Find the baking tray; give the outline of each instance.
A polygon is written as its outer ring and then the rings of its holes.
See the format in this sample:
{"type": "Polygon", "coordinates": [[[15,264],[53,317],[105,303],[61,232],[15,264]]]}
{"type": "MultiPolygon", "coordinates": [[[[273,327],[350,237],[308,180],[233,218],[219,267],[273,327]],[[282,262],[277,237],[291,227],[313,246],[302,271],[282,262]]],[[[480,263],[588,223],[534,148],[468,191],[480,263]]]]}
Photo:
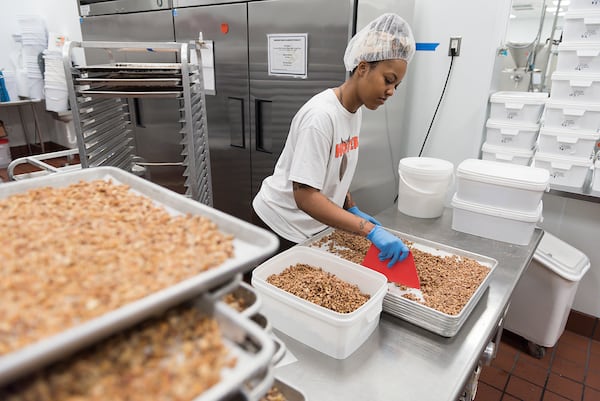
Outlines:
{"type": "MultiPolygon", "coordinates": [[[[211,297],[202,296],[188,302],[205,314],[216,319],[220,329],[222,339],[231,356],[236,359],[236,365],[232,367],[224,367],[221,372],[221,380],[216,384],[192,400],[197,401],[214,401],[221,400],[230,395],[238,393],[248,380],[257,376],[261,377],[261,387],[269,388],[274,382],[273,374],[265,374],[265,372],[272,372],[272,360],[275,350],[275,345],[270,335],[248,319],[227,306],[221,302],[213,302],[211,297]]],[[[60,359],[65,361],[70,355],[64,354],[60,359]]],[[[155,311],[156,315],[159,316],[164,313],[166,309],[159,313],[155,311]]],[[[39,365],[36,372],[45,366],[39,365]]],[[[148,399],[152,398],[153,394],[148,394],[148,399]]],[[[0,387],[0,396],[3,391],[0,387]]]]}
{"type": "MultiPolygon", "coordinates": [[[[472,311],[483,295],[489,285],[493,271],[498,263],[496,259],[425,239],[386,228],[390,232],[401,238],[412,242],[414,248],[438,256],[448,256],[453,255],[471,258],[490,269],[485,278],[460,312],[456,315],[447,314],[401,296],[411,291],[409,289],[404,291],[393,283],[388,283],[388,291],[383,301],[383,311],[400,318],[439,335],[446,337],[452,337],[458,332],[472,311]]],[[[331,228],[299,244],[303,246],[307,246],[331,254],[326,248],[326,243],[319,248],[315,243],[335,230],[331,228]]],[[[334,254],[348,263],[355,264],[334,254]]]]}
{"type": "Polygon", "coordinates": [[[115,183],[128,185],[132,191],[152,199],[156,204],[164,206],[173,215],[186,214],[203,215],[215,222],[221,231],[233,235],[234,257],[215,268],[211,269],[100,316],[24,347],[16,351],[0,356],[0,385],[43,364],[48,363],[115,332],[131,326],[160,310],[177,304],[230,281],[237,275],[255,267],[275,252],[278,246],[278,238],[270,232],[205,205],[120,169],[113,167],[95,167],[13,182],[0,185],[0,199],[33,189],[47,186],[56,187],[65,187],[80,181],[111,180],[115,183]]]}
{"type": "Polygon", "coordinates": [[[181,63],[134,63],[118,62],[120,63],[100,64],[82,67],[79,67],[80,71],[110,71],[110,72],[123,70],[124,71],[136,70],[137,71],[170,71],[177,72],[181,71],[181,63]]]}
{"type": "Polygon", "coordinates": [[[112,98],[116,97],[125,98],[147,98],[145,97],[154,98],[180,98],[183,94],[183,90],[172,90],[170,87],[169,90],[156,90],[159,88],[152,88],[152,90],[143,91],[138,88],[134,90],[126,90],[124,88],[121,90],[109,90],[93,89],[79,90],[78,93],[83,96],[101,98],[112,98]]]}
{"type": "Polygon", "coordinates": [[[255,289],[251,286],[245,282],[241,281],[237,286],[230,291],[226,292],[223,296],[219,297],[227,304],[223,298],[231,293],[236,299],[239,299],[243,301],[245,305],[244,309],[238,312],[245,316],[251,317],[259,311],[261,305],[261,301],[255,289]]]}
{"type": "Polygon", "coordinates": [[[106,78],[77,78],[76,80],[78,84],[85,85],[103,85],[117,88],[122,87],[144,87],[148,88],[161,87],[181,87],[181,78],[116,78],[104,77],[106,78]]]}

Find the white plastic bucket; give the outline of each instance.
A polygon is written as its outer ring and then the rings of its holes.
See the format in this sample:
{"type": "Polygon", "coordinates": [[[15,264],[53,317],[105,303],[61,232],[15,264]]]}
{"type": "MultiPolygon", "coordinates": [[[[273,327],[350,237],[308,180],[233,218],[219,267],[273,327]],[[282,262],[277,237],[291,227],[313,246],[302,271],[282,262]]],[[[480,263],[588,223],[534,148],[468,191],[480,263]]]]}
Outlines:
{"type": "Polygon", "coordinates": [[[400,160],[398,171],[399,171],[399,179],[398,210],[407,215],[420,218],[434,218],[442,215],[444,207],[444,203],[448,189],[454,177],[454,166],[451,162],[440,159],[424,157],[408,157],[400,160]]]}

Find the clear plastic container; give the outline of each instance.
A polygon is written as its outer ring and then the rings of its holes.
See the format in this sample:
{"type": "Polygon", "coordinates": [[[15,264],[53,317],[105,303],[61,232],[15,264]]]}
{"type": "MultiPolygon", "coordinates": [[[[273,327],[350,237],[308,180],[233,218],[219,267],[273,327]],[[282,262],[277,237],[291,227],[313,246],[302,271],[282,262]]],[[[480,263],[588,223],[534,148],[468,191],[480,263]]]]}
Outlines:
{"type": "Polygon", "coordinates": [[[540,128],[538,123],[517,122],[489,119],[486,123],[486,143],[495,146],[504,146],[526,150],[530,150],[535,146],[535,142],[540,128]]]}
{"type": "Polygon", "coordinates": [[[519,122],[534,123],[538,122],[542,113],[545,103],[548,98],[548,93],[540,92],[501,91],[491,95],[490,100],[491,105],[490,112],[490,118],[496,120],[507,120],[519,122]]]}
{"type": "Polygon", "coordinates": [[[561,128],[578,129],[595,132],[600,132],[600,103],[580,102],[560,102],[552,99],[546,102],[543,127],[550,128],[561,128]]]}
{"type": "Polygon", "coordinates": [[[487,160],[520,165],[527,166],[531,164],[534,153],[534,149],[522,149],[505,146],[492,145],[486,142],[482,146],[482,159],[487,160]]]}
{"type": "Polygon", "coordinates": [[[303,343],[331,357],[338,359],[345,359],[361,346],[373,332],[378,325],[384,297],[387,292],[387,278],[382,274],[370,269],[359,266],[323,251],[297,246],[275,256],[254,269],[252,276],[252,283],[262,299],[261,313],[265,315],[274,328],[303,343]],[[300,263],[320,268],[351,284],[357,284],[361,291],[370,295],[370,299],[355,311],[346,314],[338,313],[303,299],[270,284],[266,280],[271,274],[278,274],[288,267],[300,263]]]}

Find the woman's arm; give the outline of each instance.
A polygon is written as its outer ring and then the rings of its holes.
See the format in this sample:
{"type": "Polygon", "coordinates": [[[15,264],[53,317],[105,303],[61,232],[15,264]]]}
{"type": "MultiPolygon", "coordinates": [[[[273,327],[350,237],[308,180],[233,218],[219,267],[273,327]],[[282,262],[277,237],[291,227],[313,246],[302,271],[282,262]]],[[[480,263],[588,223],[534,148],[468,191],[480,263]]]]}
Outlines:
{"type": "Polygon", "coordinates": [[[374,224],[361,217],[352,214],[344,210],[348,204],[351,208],[354,204],[349,193],[347,194],[343,209],[335,204],[318,190],[314,188],[304,184],[293,182],[293,191],[295,200],[298,208],[308,214],[315,219],[331,227],[337,228],[364,236],[367,236],[375,226],[374,224]]]}

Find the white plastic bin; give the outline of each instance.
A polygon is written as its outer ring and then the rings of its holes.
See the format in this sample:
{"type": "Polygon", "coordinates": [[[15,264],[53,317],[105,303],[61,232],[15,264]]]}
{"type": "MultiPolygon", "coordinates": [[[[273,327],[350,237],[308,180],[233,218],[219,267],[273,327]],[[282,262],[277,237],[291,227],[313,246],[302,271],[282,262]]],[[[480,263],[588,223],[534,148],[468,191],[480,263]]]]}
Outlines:
{"type": "Polygon", "coordinates": [[[356,265],[326,252],[306,247],[293,247],[268,260],[253,270],[251,283],[262,298],[261,313],[265,315],[274,328],[307,345],[325,354],[337,359],[345,359],[363,344],[378,325],[384,297],[387,292],[387,279],[384,275],[373,270],[356,265]],[[338,313],[305,300],[270,284],[266,280],[271,274],[279,274],[285,269],[297,263],[301,263],[320,268],[349,283],[358,285],[361,291],[370,295],[370,299],[355,311],[347,314],[338,313]]]}
{"type": "Polygon", "coordinates": [[[536,211],[530,212],[523,212],[507,209],[491,207],[461,200],[455,194],[452,200],[453,213],[452,226],[454,230],[482,237],[519,245],[525,245],[529,243],[537,223],[542,220],[542,214],[543,206],[541,200],[536,211]]]}
{"type": "Polygon", "coordinates": [[[557,60],[556,71],[565,72],[577,72],[600,73],[600,42],[561,42],[558,47],[558,56],[557,60]]]}
{"type": "Polygon", "coordinates": [[[579,158],[593,158],[595,151],[596,142],[600,137],[600,133],[593,131],[587,131],[574,129],[560,128],[544,128],[540,129],[539,137],[538,150],[543,153],[555,154],[579,158]]]}
{"type": "Polygon", "coordinates": [[[577,102],[600,103],[600,73],[572,73],[554,72],[551,77],[552,83],[552,98],[555,100],[577,102]]]}
{"type": "Polygon", "coordinates": [[[530,150],[534,147],[539,129],[539,123],[518,122],[510,120],[500,120],[488,119],[486,123],[486,143],[493,146],[504,146],[526,150],[530,150]]]}
{"type": "Polygon", "coordinates": [[[398,170],[399,176],[398,202],[397,207],[399,211],[410,216],[421,218],[435,218],[443,215],[444,204],[449,187],[453,180],[454,166],[451,162],[440,159],[425,157],[408,157],[400,160],[398,170]]]}
{"type": "Polygon", "coordinates": [[[562,102],[551,99],[546,104],[545,109],[543,127],[552,128],[565,128],[586,130],[587,131],[600,132],[600,103],[578,102],[562,102]]]}
{"type": "Polygon", "coordinates": [[[534,150],[530,149],[529,150],[495,145],[494,146],[486,142],[482,146],[482,159],[526,166],[530,165],[534,154],[534,150]]]}
{"type": "Polygon", "coordinates": [[[490,118],[496,120],[506,120],[530,123],[538,123],[545,103],[548,98],[548,93],[538,92],[500,91],[491,95],[490,100],[491,105],[490,112],[490,118]]]}
{"type": "Polygon", "coordinates": [[[600,10],[596,9],[582,9],[578,10],[570,10],[565,13],[564,17],[562,39],[563,42],[592,41],[600,41],[600,10]]]}
{"type": "Polygon", "coordinates": [[[9,165],[12,160],[10,149],[9,139],[5,137],[1,137],[0,140],[0,168],[5,168],[9,165]]]}
{"type": "Polygon", "coordinates": [[[569,6],[568,5],[569,10],[600,10],[600,2],[597,1],[599,0],[571,0],[569,6]]]}
{"type": "Polygon", "coordinates": [[[456,173],[457,183],[456,197],[463,201],[487,206],[526,212],[536,212],[545,191],[549,188],[549,172],[544,169],[485,160],[471,159],[466,159],[458,165],[456,173]]]}
{"type": "Polygon", "coordinates": [[[572,304],[580,281],[590,267],[590,262],[587,256],[582,252],[549,233],[545,232],[531,262],[512,293],[510,305],[504,323],[505,329],[513,332],[536,344],[547,347],[553,347],[563,333],[572,304]]]}
{"type": "Polygon", "coordinates": [[[583,190],[587,176],[593,163],[592,159],[578,158],[574,158],[540,152],[536,152],[534,165],[539,168],[543,168],[549,171],[550,175],[550,187],[554,189],[573,191],[579,191],[583,190]]]}
{"type": "Polygon", "coordinates": [[[600,159],[597,159],[594,164],[593,181],[592,179],[591,193],[593,196],[597,196],[600,197],[600,159]]]}

